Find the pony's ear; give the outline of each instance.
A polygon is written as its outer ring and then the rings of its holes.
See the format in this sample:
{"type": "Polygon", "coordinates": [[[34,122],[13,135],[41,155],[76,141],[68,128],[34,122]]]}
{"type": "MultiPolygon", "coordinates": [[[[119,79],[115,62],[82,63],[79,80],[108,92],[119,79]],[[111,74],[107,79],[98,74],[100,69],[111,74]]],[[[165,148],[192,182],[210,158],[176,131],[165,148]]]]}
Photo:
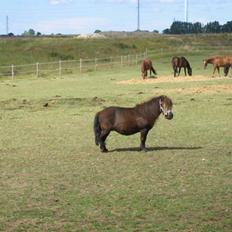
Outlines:
{"type": "Polygon", "coordinates": [[[160,102],[163,102],[165,97],[166,96],[161,95],[160,98],[160,102]]]}
{"type": "Polygon", "coordinates": [[[164,96],[162,96],[164,95],[160,96],[159,102],[160,106],[162,105],[164,100],[164,96]]]}

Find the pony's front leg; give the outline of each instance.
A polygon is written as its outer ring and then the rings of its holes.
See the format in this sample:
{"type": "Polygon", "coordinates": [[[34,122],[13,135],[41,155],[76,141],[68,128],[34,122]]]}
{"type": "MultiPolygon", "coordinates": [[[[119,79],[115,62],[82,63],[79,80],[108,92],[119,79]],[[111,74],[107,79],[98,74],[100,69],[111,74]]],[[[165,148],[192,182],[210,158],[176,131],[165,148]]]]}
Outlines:
{"type": "Polygon", "coordinates": [[[186,68],[184,66],[184,72],[186,77],[186,68]]]}
{"type": "Polygon", "coordinates": [[[174,77],[176,77],[178,72],[178,71],[177,67],[175,67],[173,68],[174,72],[174,77]]]}
{"type": "Polygon", "coordinates": [[[147,70],[145,70],[144,73],[143,79],[145,79],[147,76],[147,70]]]}
{"type": "Polygon", "coordinates": [[[145,129],[141,131],[140,138],[140,150],[143,151],[147,151],[146,146],[145,148],[145,144],[147,136],[147,135],[149,131],[148,129],[145,129]]]}
{"type": "Polygon", "coordinates": [[[145,79],[145,75],[143,71],[142,74],[142,79],[145,79]]]}
{"type": "Polygon", "coordinates": [[[217,69],[219,77],[220,77],[220,68],[218,66],[217,69]]]}
{"type": "Polygon", "coordinates": [[[179,76],[181,71],[181,67],[179,67],[178,76],[179,76]]]}
{"type": "Polygon", "coordinates": [[[215,72],[217,67],[215,66],[214,68],[212,77],[214,77],[215,72]]]}

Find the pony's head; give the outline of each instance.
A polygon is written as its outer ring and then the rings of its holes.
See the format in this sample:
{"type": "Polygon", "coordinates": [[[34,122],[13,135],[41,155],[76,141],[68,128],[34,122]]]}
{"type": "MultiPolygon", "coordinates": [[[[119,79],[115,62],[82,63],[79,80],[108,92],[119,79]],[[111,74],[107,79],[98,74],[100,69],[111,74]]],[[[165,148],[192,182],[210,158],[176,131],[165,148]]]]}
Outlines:
{"type": "Polygon", "coordinates": [[[172,105],[172,100],[166,96],[160,96],[159,103],[160,107],[160,111],[162,112],[166,119],[167,119],[171,120],[173,117],[172,109],[173,103],[172,105]]]}

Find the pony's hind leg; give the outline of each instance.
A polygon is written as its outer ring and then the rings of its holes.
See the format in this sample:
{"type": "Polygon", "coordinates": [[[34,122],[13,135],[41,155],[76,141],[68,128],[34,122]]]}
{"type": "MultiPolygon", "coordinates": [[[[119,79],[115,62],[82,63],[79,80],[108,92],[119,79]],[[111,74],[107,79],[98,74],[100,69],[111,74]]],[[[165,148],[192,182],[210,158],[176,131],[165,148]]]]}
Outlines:
{"type": "Polygon", "coordinates": [[[109,130],[103,130],[101,131],[100,140],[100,148],[102,152],[108,152],[108,149],[106,148],[105,141],[110,132],[109,130]]]}

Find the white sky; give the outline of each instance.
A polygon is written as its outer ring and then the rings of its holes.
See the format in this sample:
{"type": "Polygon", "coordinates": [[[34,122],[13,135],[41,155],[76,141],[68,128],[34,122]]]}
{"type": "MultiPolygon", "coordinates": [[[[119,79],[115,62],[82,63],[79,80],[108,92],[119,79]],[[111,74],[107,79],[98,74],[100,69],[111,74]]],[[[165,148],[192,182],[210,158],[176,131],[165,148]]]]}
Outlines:
{"type": "MultiPolygon", "coordinates": [[[[39,0],[35,1],[29,0],[1,0],[0,17],[0,34],[6,34],[6,17],[8,14],[9,22],[9,32],[16,34],[20,34],[31,28],[44,34],[59,33],[68,34],[91,33],[98,29],[105,31],[113,30],[114,31],[133,31],[137,29],[137,0],[39,0]]],[[[161,31],[170,27],[174,19],[184,21],[184,4],[185,0],[140,0],[140,29],[152,31],[155,29],[161,31]]],[[[205,23],[215,20],[222,24],[232,20],[231,14],[232,4],[232,0],[188,0],[189,4],[189,21],[205,23]]]]}

